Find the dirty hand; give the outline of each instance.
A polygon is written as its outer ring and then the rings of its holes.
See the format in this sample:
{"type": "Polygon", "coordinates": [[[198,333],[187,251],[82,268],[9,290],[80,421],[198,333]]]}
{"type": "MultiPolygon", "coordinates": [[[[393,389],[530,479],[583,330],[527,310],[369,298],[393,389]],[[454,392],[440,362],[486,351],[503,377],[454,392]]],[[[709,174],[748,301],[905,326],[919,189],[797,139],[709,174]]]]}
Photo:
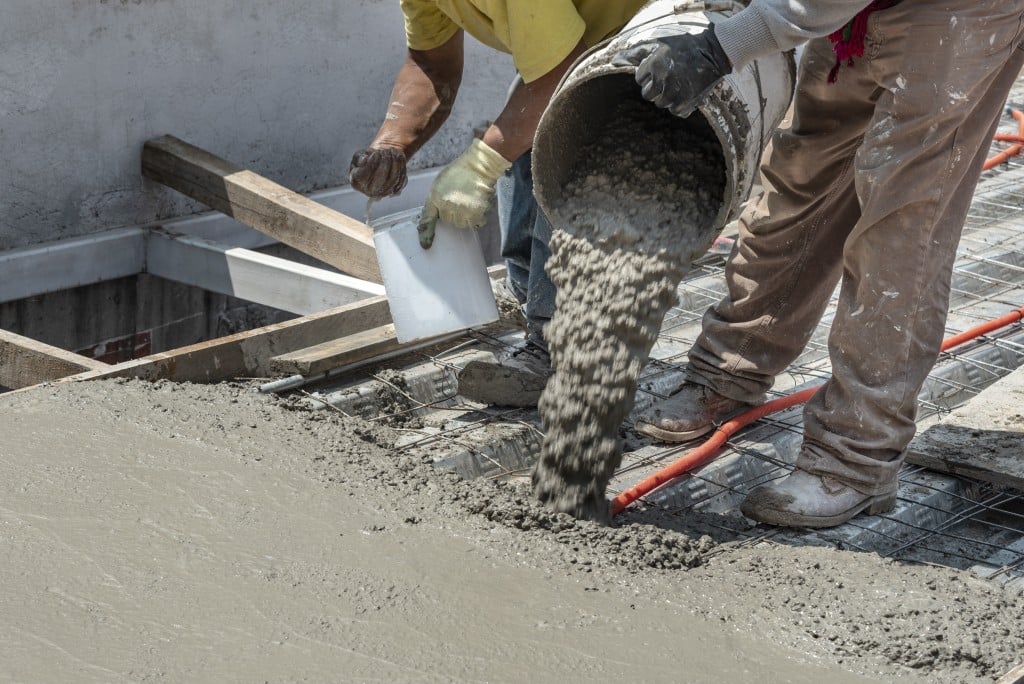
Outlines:
{"type": "Polygon", "coordinates": [[[499,177],[510,167],[511,163],[481,140],[475,139],[468,149],[439,174],[432,185],[422,212],[418,228],[420,243],[424,249],[429,249],[433,242],[436,224],[439,219],[457,228],[477,228],[483,225],[495,193],[495,186],[499,177]]]}
{"type": "Polygon", "coordinates": [[[615,61],[636,66],[635,80],[641,87],[644,98],[680,117],[688,116],[724,76],[732,72],[732,65],[717,38],[712,25],[699,34],[681,34],[659,38],[644,43],[622,53],[615,61]]]}
{"type": "Polygon", "coordinates": [[[400,149],[393,147],[371,147],[355,152],[350,165],[349,177],[352,187],[371,198],[376,199],[399,194],[408,182],[406,154],[400,149]]]}

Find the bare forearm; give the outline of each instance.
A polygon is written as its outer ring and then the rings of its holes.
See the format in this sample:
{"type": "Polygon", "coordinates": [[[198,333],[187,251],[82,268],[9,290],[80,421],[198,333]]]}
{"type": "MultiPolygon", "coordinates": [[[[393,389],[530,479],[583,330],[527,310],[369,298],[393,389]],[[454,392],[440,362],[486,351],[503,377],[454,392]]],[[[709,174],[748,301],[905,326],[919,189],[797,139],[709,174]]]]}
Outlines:
{"type": "Polygon", "coordinates": [[[449,115],[460,85],[463,65],[462,43],[463,37],[461,31],[443,46],[431,51],[410,51],[396,78],[385,119],[373,141],[372,146],[399,148],[409,158],[432,137],[446,120],[449,115]]]}
{"type": "Polygon", "coordinates": [[[540,78],[530,83],[519,83],[502,112],[491,126],[484,132],[483,141],[509,161],[513,161],[531,148],[536,130],[542,115],[556,88],[565,73],[585,50],[585,46],[581,43],[556,67],[540,78]]]}

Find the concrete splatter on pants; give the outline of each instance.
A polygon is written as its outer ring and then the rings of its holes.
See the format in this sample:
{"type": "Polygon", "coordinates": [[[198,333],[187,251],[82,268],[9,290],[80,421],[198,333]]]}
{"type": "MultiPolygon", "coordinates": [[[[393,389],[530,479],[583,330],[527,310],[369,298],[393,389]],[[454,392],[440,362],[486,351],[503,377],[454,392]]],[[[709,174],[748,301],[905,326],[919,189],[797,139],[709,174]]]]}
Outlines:
{"type": "Polygon", "coordinates": [[[803,55],[794,103],[787,121],[775,135],[763,165],[765,191],[740,218],[740,236],[727,267],[728,296],[705,314],[703,332],[690,353],[690,379],[729,397],[750,402],[760,401],[776,376],[802,352],[841,278],[839,302],[828,343],[834,376],[805,406],[805,439],[798,466],[813,473],[829,475],[869,495],[891,486],[902,461],[902,452],[915,432],[916,398],[938,354],[944,332],[955,252],[971,198],[1007,95],[1024,62],[1021,43],[1024,1],[905,0],[870,16],[864,57],[840,69],[837,84],[826,83],[835,58],[827,38],[811,42],[803,55]]]}

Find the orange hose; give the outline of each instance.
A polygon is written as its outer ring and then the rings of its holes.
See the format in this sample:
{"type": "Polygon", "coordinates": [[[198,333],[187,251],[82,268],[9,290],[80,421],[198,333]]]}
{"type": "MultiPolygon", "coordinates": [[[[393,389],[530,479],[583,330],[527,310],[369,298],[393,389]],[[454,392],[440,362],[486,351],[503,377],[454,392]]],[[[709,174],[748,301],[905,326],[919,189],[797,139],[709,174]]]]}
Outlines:
{"type": "MultiPolygon", "coordinates": [[[[673,480],[714,460],[718,451],[737,431],[766,416],[805,403],[824,385],[819,385],[764,403],[719,426],[709,439],[668,466],[658,471],[615,497],[611,504],[612,516],[617,515],[633,502],[673,480]]],[[[948,338],[942,342],[941,351],[945,351],[1000,328],[1024,320],[1024,307],[948,338]]]]}
{"type": "Polygon", "coordinates": [[[983,172],[989,170],[1005,162],[1012,157],[1019,155],[1024,149],[1024,114],[1019,110],[1012,110],[1011,115],[1018,121],[1019,127],[1019,131],[1017,135],[997,134],[994,139],[998,141],[1014,142],[1015,144],[986,160],[982,168],[983,172]]]}
{"type": "Polygon", "coordinates": [[[963,332],[948,338],[942,344],[941,351],[946,351],[988,333],[999,329],[1020,321],[1024,318],[1024,307],[987,322],[974,327],[963,332]]]}

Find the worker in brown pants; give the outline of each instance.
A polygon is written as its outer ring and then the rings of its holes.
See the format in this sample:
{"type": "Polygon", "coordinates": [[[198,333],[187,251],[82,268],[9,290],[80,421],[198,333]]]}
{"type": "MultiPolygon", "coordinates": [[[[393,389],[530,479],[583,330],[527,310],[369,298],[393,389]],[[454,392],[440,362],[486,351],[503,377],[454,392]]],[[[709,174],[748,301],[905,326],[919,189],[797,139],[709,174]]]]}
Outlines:
{"type": "MultiPolygon", "coordinates": [[[[828,344],[834,374],[804,409],[804,441],[793,474],[752,491],[741,506],[746,516],[770,524],[816,527],[836,526],[861,512],[879,513],[893,508],[904,449],[915,433],[916,398],[938,355],[944,332],[956,248],[976,183],[1010,89],[1023,65],[1024,0],[906,0],[874,4],[832,37],[809,41],[802,58],[794,103],[787,121],[774,137],[762,167],[764,191],[741,215],[739,237],[726,269],[728,295],[705,314],[702,333],[690,353],[686,385],[642,415],[636,429],[663,441],[687,441],[763,400],[774,378],[803,351],[838,282],[842,286],[828,344]],[[842,43],[851,31],[863,33],[863,50],[842,43]]],[[[689,71],[673,83],[672,57],[677,71],[686,69],[687,45],[653,46],[643,55],[656,57],[637,72],[646,97],[683,115],[716,80],[689,71]]],[[[748,9],[770,31],[735,30],[724,22],[717,29],[732,68],[767,52],[793,46],[765,8],[784,3],[754,1],[748,9]]],[[[814,12],[814,0],[802,5],[814,12]]]]}

